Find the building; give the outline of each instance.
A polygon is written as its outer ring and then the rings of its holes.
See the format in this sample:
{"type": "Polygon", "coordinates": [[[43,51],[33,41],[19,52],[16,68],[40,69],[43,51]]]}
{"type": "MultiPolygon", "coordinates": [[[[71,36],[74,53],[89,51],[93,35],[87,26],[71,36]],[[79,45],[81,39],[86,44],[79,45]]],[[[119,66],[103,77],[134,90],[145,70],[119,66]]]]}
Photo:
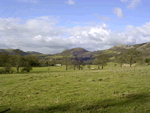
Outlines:
{"type": "Polygon", "coordinates": [[[56,64],[56,66],[63,66],[60,64],[56,64]]]}

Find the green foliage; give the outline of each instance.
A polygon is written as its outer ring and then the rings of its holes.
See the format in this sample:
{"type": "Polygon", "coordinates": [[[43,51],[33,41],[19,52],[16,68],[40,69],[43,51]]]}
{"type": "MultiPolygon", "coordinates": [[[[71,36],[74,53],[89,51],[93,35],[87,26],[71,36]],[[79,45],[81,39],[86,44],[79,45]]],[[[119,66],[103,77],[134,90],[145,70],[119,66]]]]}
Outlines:
{"type": "Polygon", "coordinates": [[[0,69],[0,74],[3,74],[4,73],[4,69],[0,69]]]}
{"type": "Polygon", "coordinates": [[[130,64],[130,68],[132,64],[137,62],[141,60],[142,60],[142,56],[141,52],[138,51],[134,49],[131,49],[127,50],[124,54],[125,61],[130,64]]]}
{"type": "Polygon", "coordinates": [[[148,59],[147,57],[144,61],[147,63],[149,63],[150,61],[149,57],[148,59]]]}
{"type": "Polygon", "coordinates": [[[68,48],[66,48],[63,52],[63,62],[62,63],[66,66],[66,70],[68,70],[68,66],[70,61],[71,60],[70,55],[68,48]]]}
{"type": "Polygon", "coordinates": [[[1,70],[0,68],[0,74],[11,73],[15,72],[14,71],[12,68],[11,64],[7,63],[4,64],[5,68],[4,66],[1,70]]]}
{"type": "Polygon", "coordinates": [[[125,61],[125,57],[124,54],[121,53],[120,55],[116,57],[115,62],[120,64],[121,68],[123,64],[123,63],[127,62],[125,61]]]}
{"type": "Polygon", "coordinates": [[[25,55],[24,58],[24,60],[28,62],[29,65],[33,67],[40,66],[40,64],[39,57],[36,55],[25,55]]]}
{"type": "Polygon", "coordinates": [[[87,69],[91,69],[91,65],[86,66],[89,68],[87,69]]]}
{"type": "Polygon", "coordinates": [[[82,59],[83,58],[76,58],[78,57],[74,58],[75,63],[78,69],[80,70],[82,64],[84,66],[85,65],[82,59]]]}
{"type": "Polygon", "coordinates": [[[3,67],[4,67],[4,64],[8,62],[8,60],[10,57],[11,56],[7,53],[3,53],[1,54],[0,55],[0,66],[3,67]]]}
{"type": "Polygon", "coordinates": [[[26,71],[27,72],[31,72],[29,71],[33,70],[31,66],[26,66],[28,67],[24,67],[21,71],[22,72],[26,71]]]}
{"type": "MultiPolygon", "coordinates": [[[[102,68],[103,70],[103,66],[106,66],[107,64],[108,61],[109,63],[109,58],[108,54],[99,54],[101,55],[97,56],[94,62],[94,63],[102,66],[102,68]]],[[[99,68],[99,67],[98,66],[98,68],[99,68]]]]}
{"type": "Polygon", "coordinates": [[[53,64],[49,65],[52,66],[56,66],[53,64]]]}

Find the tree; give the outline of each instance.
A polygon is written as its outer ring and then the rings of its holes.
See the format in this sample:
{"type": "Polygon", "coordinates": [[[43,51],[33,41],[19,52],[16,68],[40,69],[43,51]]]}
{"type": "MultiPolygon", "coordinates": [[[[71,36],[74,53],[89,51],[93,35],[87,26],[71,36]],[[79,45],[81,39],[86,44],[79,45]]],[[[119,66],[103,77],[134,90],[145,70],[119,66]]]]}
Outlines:
{"type": "Polygon", "coordinates": [[[85,68],[83,67],[87,65],[86,64],[83,60],[82,67],[85,68]]]}
{"type": "Polygon", "coordinates": [[[40,66],[45,65],[45,62],[43,58],[41,59],[39,59],[40,66]]]}
{"type": "Polygon", "coordinates": [[[83,62],[82,58],[77,58],[77,56],[74,60],[76,61],[76,66],[77,64],[79,71],[81,67],[81,66],[83,63],[83,62]]]}
{"type": "Polygon", "coordinates": [[[21,56],[22,52],[22,50],[21,52],[18,48],[16,51],[15,49],[15,55],[13,55],[14,57],[13,56],[14,60],[14,64],[16,67],[17,73],[19,73],[19,67],[21,66],[22,62],[21,56]]]}
{"type": "Polygon", "coordinates": [[[67,47],[63,52],[63,60],[66,67],[66,70],[68,70],[68,67],[70,59],[69,57],[69,55],[70,57],[69,52],[67,47]]]}
{"type": "Polygon", "coordinates": [[[90,69],[91,67],[91,65],[86,66],[90,69]]]}
{"type": "Polygon", "coordinates": [[[13,58],[14,63],[13,63],[16,68],[17,72],[18,73],[19,73],[19,69],[22,64],[22,61],[20,60],[22,60],[20,55],[14,55],[13,58]]]}
{"type": "Polygon", "coordinates": [[[144,61],[145,63],[149,63],[150,61],[149,57],[148,59],[147,57],[144,61]]]}
{"type": "Polygon", "coordinates": [[[102,67],[102,70],[104,66],[107,65],[108,60],[109,62],[109,58],[108,54],[101,54],[95,58],[97,59],[95,60],[98,65],[98,69],[99,69],[99,65],[103,66],[102,67]]]}
{"type": "Polygon", "coordinates": [[[136,61],[140,61],[142,59],[142,55],[141,52],[138,51],[134,49],[129,49],[125,52],[124,57],[126,61],[126,62],[130,64],[130,68],[132,64],[138,62],[136,61]]]}
{"type": "Polygon", "coordinates": [[[71,66],[72,64],[75,71],[75,67],[77,66],[77,63],[75,59],[74,58],[71,62],[71,66]]]}
{"type": "Polygon", "coordinates": [[[125,64],[125,58],[123,53],[120,54],[120,55],[116,57],[115,62],[120,63],[121,68],[124,62],[125,64]]]}
{"type": "Polygon", "coordinates": [[[0,53],[0,66],[5,67],[5,63],[7,63],[9,58],[10,58],[10,57],[9,53],[4,53],[4,51],[1,55],[0,53]]]}
{"type": "Polygon", "coordinates": [[[40,66],[39,56],[35,55],[25,55],[24,58],[28,61],[30,66],[35,67],[36,66],[40,66]]]}

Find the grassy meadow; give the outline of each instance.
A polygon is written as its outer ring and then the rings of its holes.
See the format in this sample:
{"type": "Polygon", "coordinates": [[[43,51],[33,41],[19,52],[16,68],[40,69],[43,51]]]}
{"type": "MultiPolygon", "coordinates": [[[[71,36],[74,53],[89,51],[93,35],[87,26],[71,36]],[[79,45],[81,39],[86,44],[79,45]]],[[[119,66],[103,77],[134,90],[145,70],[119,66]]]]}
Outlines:
{"type": "Polygon", "coordinates": [[[73,70],[73,69],[66,71],[65,66],[59,67],[54,66],[48,67],[34,67],[32,71],[28,73],[1,74],[0,75],[0,112],[5,111],[5,110],[9,113],[70,113],[82,113],[80,112],[87,113],[150,113],[150,75],[149,66],[142,66],[130,67],[126,64],[123,68],[116,66],[115,68],[114,63],[110,63],[102,69],[98,70],[97,71],[97,66],[92,65],[91,68],[96,68],[95,70],[90,70],[86,67],[82,70],[73,70]],[[48,73],[48,68],[50,69],[48,73]]]}

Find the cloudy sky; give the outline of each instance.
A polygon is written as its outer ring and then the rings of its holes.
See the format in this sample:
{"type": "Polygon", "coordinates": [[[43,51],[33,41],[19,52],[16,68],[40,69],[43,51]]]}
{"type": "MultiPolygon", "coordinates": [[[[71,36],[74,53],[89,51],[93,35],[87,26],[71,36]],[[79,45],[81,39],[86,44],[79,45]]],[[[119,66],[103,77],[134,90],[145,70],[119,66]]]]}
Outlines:
{"type": "Polygon", "coordinates": [[[69,48],[81,47],[91,51],[107,49],[113,46],[120,44],[129,44],[127,45],[142,43],[150,41],[150,6],[149,8],[150,2],[149,0],[1,0],[0,5],[0,49],[5,49],[9,48],[20,49],[24,51],[35,51],[40,52],[46,54],[52,54],[62,52],[65,48],[69,48]]]}

